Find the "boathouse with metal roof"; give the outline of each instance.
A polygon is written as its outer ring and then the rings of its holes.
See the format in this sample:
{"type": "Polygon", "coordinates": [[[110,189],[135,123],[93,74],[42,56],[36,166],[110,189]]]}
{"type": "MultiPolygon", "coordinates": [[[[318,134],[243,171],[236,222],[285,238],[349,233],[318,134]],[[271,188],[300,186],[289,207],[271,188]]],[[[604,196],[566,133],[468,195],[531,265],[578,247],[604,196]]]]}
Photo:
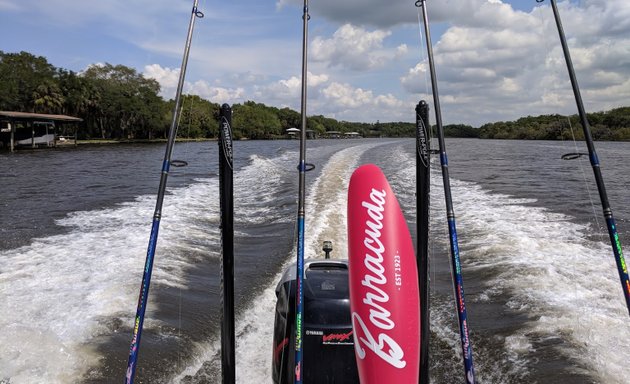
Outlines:
{"type": "Polygon", "coordinates": [[[80,118],[65,115],[45,114],[8,111],[0,111],[0,147],[8,148],[12,151],[19,146],[34,148],[56,146],[59,139],[65,140],[72,139],[76,145],[76,135],[78,124],[84,120],[80,118]],[[64,124],[70,124],[74,127],[73,132],[74,134],[68,137],[59,137],[57,134],[57,127],[64,124]]]}

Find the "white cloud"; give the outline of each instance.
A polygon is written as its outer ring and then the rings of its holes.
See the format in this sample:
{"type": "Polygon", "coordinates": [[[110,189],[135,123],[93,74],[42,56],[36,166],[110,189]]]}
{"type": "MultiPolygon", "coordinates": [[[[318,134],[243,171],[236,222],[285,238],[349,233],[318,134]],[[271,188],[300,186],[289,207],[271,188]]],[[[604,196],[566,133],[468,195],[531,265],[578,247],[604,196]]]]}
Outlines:
{"type": "Polygon", "coordinates": [[[354,88],[347,84],[333,83],[321,91],[322,93],[329,101],[333,102],[343,108],[355,108],[365,106],[373,102],[373,95],[371,91],[367,91],[360,88],[354,88]]]}
{"type": "Polygon", "coordinates": [[[408,46],[405,44],[400,44],[396,49],[396,56],[398,56],[398,57],[406,55],[409,51],[408,46]]]}
{"type": "MultiPolygon", "coordinates": [[[[552,13],[547,3],[528,13],[515,10],[508,5],[496,1],[488,2],[473,12],[468,20],[448,28],[434,46],[436,68],[445,122],[467,122],[477,125],[492,121],[514,119],[521,116],[554,113],[575,113],[575,105],[552,13]]],[[[630,94],[628,78],[630,66],[630,25],[623,19],[630,11],[630,3],[623,1],[600,1],[584,1],[586,8],[564,2],[560,3],[560,10],[586,107],[591,111],[608,109],[626,103],[618,97],[630,94]],[[624,35],[619,35],[617,29],[620,24],[629,26],[624,35]],[[596,40],[583,30],[597,31],[596,40]]],[[[428,74],[428,63],[424,61],[409,69],[400,78],[401,85],[409,92],[429,97],[430,81],[428,74]]]]}
{"type": "Polygon", "coordinates": [[[202,80],[200,80],[195,82],[187,87],[187,93],[195,94],[212,102],[220,104],[227,103],[231,104],[246,101],[247,96],[244,88],[239,87],[235,88],[226,88],[213,86],[202,80]]]}
{"type": "Polygon", "coordinates": [[[324,62],[331,66],[340,66],[356,70],[373,69],[382,66],[390,60],[395,55],[383,49],[383,42],[385,38],[391,35],[391,32],[382,30],[368,31],[363,28],[354,26],[350,24],[344,24],[336,31],[331,38],[327,39],[318,36],[312,41],[310,50],[312,59],[315,61],[324,62]]]}
{"type": "Polygon", "coordinates": [[[178,83],[180,70],[178,69],[173,69],[166,67],[164,68],[158,64],[152,64],[145,66],[143,74],[145,76],[143,77],[155,79],[160,84],[163,89],[175,89],[178,83]]]}
{"type": "MultiPolygon", "coordinates": [[[[265,84],[259,84],[252,87],[248,93],[251,99],[262,102],[269,105],[280,107],[288,107],[296,110],[300,110],[302,84],[301,77],[295,76],[291,76],[288,78],[279,80],[265,84]]],[[[330,77],[326,74],[314,74],[308,71],[308,88],[307,93],[309,103],[318,98],[321,88],[326,85],[330,77]]]]}
{"type": "MultiPolygon", "coordinates": [[[[478,124],[542,113],[574,113],[575,107],[549,3],[490,0],[427,1],[433,35],[436,66],[445,122],[478,124]]],[[[413,120],[412,100],[431,98],[427,61],[420,58],[425,49],[417,37],[418,10],[411,1],[351,0],[319,0],[310,4],[312,37],[309,49],[309,113],[326,114],[351,120],[378,120],[379,107],[400,108],[400,119],[413,120]]],[[[231,4],[220,11],[231,15],[230,19],[217,17],[217,9],[203,9],[207,18],[197,20],[184,92],[196,92],[217,102],[253,100],[270,105],[299,109],[300,87],[301,0],[279,0],[269,3],[248,1],[246,5],[231,4]],[[238,10],[255,7],[255,11],[245,14],[238,10]]],[[[54,47],[59,54],[53,64],[68,68],[63,61],[71,57],[84,68],[87,63],[97,61],[133,66],[161,83],[163,97],[174,97],[190,8],[187,2],[174,5],[167,0],[128,2],[116,0],[85,5],[77,0],[52,0],[38,5],[35,0],[0,0],[0,9],[12,8],[16,17],[24,15],[24,9],[33,9],[24,23],[36,20],[38,26],[52,24],[51,35],[61,30],[74,32],[54,39],[64,42],[63,49],[71,47],[68,36],[93,33],[84,40],[100,42],[98,51],[88,52],[90,47],[80,46],[75,53],[54,47]],[[147,10],[139,20],[134,11],[143,7],[147,10]]],[[[606,109],[627,103],[630,87],[630,4],[627,0],[559,0],[559,5],[586,106],[589,111],[606,109]]],[[[24,36],[18,46],[30,50],[29,41],[40,41],[24,36]]],[[[31,50],[36,54],[51,54],[31,50]]]]}
{"type": "Polygon", "coordinates": [[[392,94],[386,94],[384,95],[379,95],[375,98],[374,102],[375,106],[379,107],[390,108],[405,108],[406,103],[400,100],[392,94]]]}
{"type": "Polygon", "coordinates": [[[336,82],[332,82],[331,84],[321,90],[322,99],[317,107],[324,108],[329,115],[341,119],[348,119],[352,116],[356,116],[357,111],[361,111],[361,117],[358,121],[375,121],[386,114],[388,118],[394,119],[399,119],[403,116],[409,115],[413,108],[413,104],[400,100],[395,96],[391,94],[387,94],[375,95],[373,91],[354,87],[349,84],[336,82]]]}
{"type": "Polygon", "coordinates": [[[419,63],[414,67],[409,69],[407,74],[406,74],[400,78],[401,83],[403,87],[410,93],[421,93],[427,91],[427,87],[429,84],[429,68],[427,60],[419,63]]]}
{"type": "MultiPolygon", "coordinates": [[[[232,103],[245,101],[246,97],[245,87],[237,87],[231,88],[212,85],[205,80],[198,80],[192,83],[190,82],[185,82],[183,92],[190,94],[194,94],[213,102],[221,104],[226,102],[232,103]]],[[[166,98],[174,98],[179,80],[179,69],[173,69],[166,67],[162,67],[158,64],[146,65],[143,74],[145,77],[155,79],[161,85],[161,95],[166,98]]]]}
{"type": "Polygon", "coordinates": [[[307,76],[308,86],[311,87],[316,87],[320,85],[324,84],[329,81],[329,77],[327,74],[315,75],[310,72],[308,72],[308,78],[307,76]]]}
{"type": "MultiPolygon", "coordinates": [[[[544,113],[575,113],[575,106],[549,3],[533,4],[528,11],[519,10],[500,0],[458,0],[446,2],[428,2],[433,32],[440,21],[448,21],[442,35],[433,35],[436,65],[445,124],[462,122],[478,125],[488,122],[544,113]]],[[[374,0],[322,1],[310,5],[316,34],[311,43],[309,68],[318,74],[309,73],[309,113],[361,121],[376,121],[382,113],[380,107],[391,109],[402,120],[413,120],[413,99],[432,99],[427,60],[403,65],[419,47],[423,52],[426,47],[410,46],[407,34],[415,28],[400,26],[405,23],[417,23],[416,10],[406,2],[387,2],[388,10],[383,10],[382,3],[374,0]],[[322,25],[322,16],[338,24],[328,36],[322,25]],[[380,11],[384,21],[375,20],[380,11]]],[[[601,110],[625,104],[630,92],[630,4],[623,0],[587,0],[578,4],[561,1],[559,5],[583,95],[589,111],[601,110]]],[[[208,89],[198,86],[193,88],[213,97],[251,99],[271,105],[299,109],[301,82],[299,76],[291,76],[299,71],[299,35],[294,47],[278,52],[278,47],[286,46],[277,41],[258,41],[256,46],[195,47],[194,67],[208,68],[206,77],[213,81],[204,83],[208,89]],[[217,62],[216,57],[232,59],[217,62]]],[[[279,9],[289,5],[301,5],[301,1],[281,0],[275,3],[279,9]]],[[[166,84],[166,72],[161,83],[166,84]]],[[[180,43],[173,52],[181,50],[180,43]]]]}

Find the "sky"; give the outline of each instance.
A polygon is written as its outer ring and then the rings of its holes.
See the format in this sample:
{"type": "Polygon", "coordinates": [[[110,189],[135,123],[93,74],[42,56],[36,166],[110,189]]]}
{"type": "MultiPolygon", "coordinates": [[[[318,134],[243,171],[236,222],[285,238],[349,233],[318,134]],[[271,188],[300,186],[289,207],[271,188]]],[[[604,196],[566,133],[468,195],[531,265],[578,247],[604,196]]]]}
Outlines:
{"type": "MultiPolygon", "coordinates": [[[[476,127],[489,122],[513,120],[523,116],[560,113],[574,115],[577,111],[549,0],[539,3],[535,0],[426,0],[444,124],[468,124],[476,127]]],[[[310,0],[307,114],[358,122],[415,121],[414,105],[420,100],[432,101],[427,52],[421,13],[412,0],[310,0]]],[[[193,0],[0,0],[0,50],[9,53],[24,51],[45,57],[53,66],[79,72],[91,65],[105,63],[125,65],[160,83],[163,98],[174,98],[193,0]]],[[[303,0],[199,0],[199,8],[205,16],[196,20],[184,91],[218,103],[240,103],[250,100],[272,106],[300,109],[302,29],[303,0]]],[[[630,0],[565,0],[558,3],[586,109],[591,113],[630,105],[630,0]]]]}

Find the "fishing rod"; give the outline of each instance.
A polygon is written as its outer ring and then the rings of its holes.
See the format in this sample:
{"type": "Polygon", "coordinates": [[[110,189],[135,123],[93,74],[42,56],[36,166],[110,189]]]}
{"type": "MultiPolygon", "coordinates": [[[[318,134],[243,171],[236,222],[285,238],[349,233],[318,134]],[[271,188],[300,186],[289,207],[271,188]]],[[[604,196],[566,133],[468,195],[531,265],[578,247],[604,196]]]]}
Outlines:
{"type": "Polygon", "coordinates": [[[473,361],[472,345],[469,337],[468,330],[467,313],[464,296],[463,279],[459,254],[459,249],[457,237],[455,216],[453,208],[450,185],[448,170],[448,161],[446,152],[440,105],[438,91],[437,80],[434,63],[428,16],[427,11],[426,0],[416,0],[415,5],[422,8],[430,72],[439,146],[441,167],[442,171],[447,217],[449,232],[451,264],[458,317],[461,342],[465,372],[466,383],[471,384],[475,384],[475,375],[473,361]]]}
{"type": "Polygon", "coordinates": [[[429,272],[428,248],[430,193],[430,142],[429,105],[422,99],[416,107],[416,183],[417,235],[417,261],[419,282],[420,304],[420,384],[429,384],[429,349],[430,333],[429,298],[430,294],[429,287],[429,272]]]}
{"type": "Polygon", "coordinates": [[[222,384],[235,384],[235,328],[234,299],[234,231],[233,220],[234,212],[233,189],[233,149],[231,123],[232,110],[228,104],[223,104],[220,111],[219,144],[219,167],[221,224],[222,242],[221,267],[222,315],[221,342],[222,370],[222,384]]]}
{"type": "Polygon", "coordinates": [[[302,383],[303,363],[303,330],[302,323],[304,312],[303,302],[304,298],[303,286],[304,272],[304,268],[305,196],[305,172],[307,171],[306,158],[306,139],[307,119],[306,114],[307,92],[307,56],[308,22],[310,18],[308,11],[308,0],[304,0],[303,14],[302,69],[301,107],[300,155],[298,168],[299,172],[299,184],[298,213],[297,222],[298,228],[296,278],[297,285],[296,298],[295,359],[294,384],[302,383]]]}
{"type": "Polygon", "coordinates": [[[133,336],[131,343],[127,369],[126,374],[126,383],[130,384],[134,382],[144,319],[147,303],[152,270],[158,235],[164,197],[166,189],[166,184],[169,171],[171,165],[176,166],[176,163],[171,161],[172,152],[175,140],[180,109],[181,97],[190,48],[195,20],[197,18],[203,18],[204,14],[198,10],[198,0],[194,0],[182,62],[180,70],[179,80],[176,92],[175,103],[165,154],[163,162],[155,209],[149,241],[144,270],[140,291],[134,325],[133,336]]]}
{"type": "MultiPolygon", "coordinates": [[[[601,171],[599,160],[595,149],[594,144],[577,80],[559,13],[555,0],[550,0],[556,23],[572,87],[582,126],[590,160],[599,194],[615,259],[627,307],[630,315],[630,280],[627,265],[624,258],[620,239],[618,235],[617,228],[608,199],[601,171]]],[[[540,3],[545,0],[535,0],[540,3]]]]}

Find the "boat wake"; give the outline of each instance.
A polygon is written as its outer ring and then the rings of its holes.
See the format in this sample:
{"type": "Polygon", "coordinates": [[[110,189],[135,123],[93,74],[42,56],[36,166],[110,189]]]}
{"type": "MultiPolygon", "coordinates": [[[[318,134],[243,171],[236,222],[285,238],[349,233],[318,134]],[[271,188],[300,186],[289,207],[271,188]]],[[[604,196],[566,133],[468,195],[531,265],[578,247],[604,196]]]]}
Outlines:
{"type": "MultiPolygon", "coordinates": [[[[491,192],[476,183],[452,180],[452,191],[458,227],[470,325],[479,381],[487,383],[542,382],[552,374],[558,374],[562,382],[588,382],[623,383],[628,365],[623,352],[630,343],[630,332],[606,235],[594,240],[591,226],[576,223],[576,218],[540,206],[539,202],[491,192]]],[[[123,377],[140,273],[143,267],[155,196],[145,195],[110,208],[70,213],[56,224],[66,229],[65,234],[33,239],[29,245],[0,252],[0,382],[75,383],[83,378],[93,382],[108,382],[123,377]]],[[[140,374],[156,382],[213,383],[220,375],[218,313],[219,215],[217,178],[199,178],[186,186],[170,188],[166,197],[145,329],[146,335],[140,374]],[[164,352],[164,346],[176,345],[180,351],[164,352]]],[[[235,204],[237,239],[237,288],[237,382],[244,383],[270,381],[275,286],[283,270],[296,258],[292,238],[295,222],[295,152],[286,150],[268,156],[248,155],[245,166],[235,171],[235,204]]],[[[346,194],[351,171],[366,161],[381,166],[398,198],[413,235],[415,217],[415,168],[398,166],[413,163],[412,141],[368,140],[349,143],[343,140],[312,145],[307,159],[319,166],[307,176],[306,257],[322,257],[322,241],[333,240],[333,258],[346,258],[346,194]]],[[[431,346],[432,382],[453,382],[461,378],[461,358],[448,261],[448,239],[439,169],[434,167],[431,196],[431,346]]]]}
{"type": "MultiPolygon", "coordinates": [[[[113,334],[133,323],[132,304],[137,300],[138,274],[142,269],[155,196],[147,195],[109,209],[75,212],[58,221],[58,225],[69,228],[69,234],[34,239],[30,245],[0,252],[0,314],[0,365],[1,379],[17,382],[33,382],[70,383],[87,374],[90,369],[99,365],[102,358],[97,352],[96,339],[113,334]]],[[[207,256],[210,248],[207,229],[213,227],[218,236],[217,203],[210,203],[209,191],[218,188],[216,180],[204,180],[188,187],[169,190],[179,198],[167,198],[164,210],[165,219],[158,245],[154,277],[157,287],[173,287],[185,290],[185,269],[191,265],[199,255],[207,256]],[[190,241],[180,242],[182,228],[186,228],[190,241]],[[197,220],[196,212],[211,211],[201,220],[197,220]],[[194,235],[203,232],[203,236],[194,235]]],[[[155,329],[160,327],[161,321],[151,315],[156,307],[149,306],[145,328],[155,329]]]]}
{"type": "MultiPolygon", "coordinates": [[[[474,183],[453,181],[453,194],[460,227],[460,248],[470,310],[472,314],[471,329],[475,341],[479,378],[489,382],[519,381],[525,379],[544,380],[550,373],[537,367],[563,372],[564,377],[610,383],[623,383],[628,361],[617,352],[630,343],[630,331],[625,323],[623,299],[618,293],[618,281],[610,248],[603,236],[600,241],[587,240],[593,230],[589,226],[576,223],[572,217],[535,206],[536,201],[489,193],[474,183]],[[483,325],[474,323],[477,317],[483,325]]],[[[441,325],[432,329],[443,342],[458,350],[456,330],[443,327],[452,316],[451,304],[437,305],[433,322],[441,325]]],[[[433,219],[446,216],[438,196],[432,196],[433,219]]],[[[436,184],[431,186],[438,194],[441,186],[436,184]]]]}
{"type": "MultiPolygon", "coordinates": [[[[347,187],[352,172],[360,162],[361,156],[370,150],[390,143],[375,142],[351,147],[338,151],[328,159],[309,189],[307,198],[305,254],[305,258],[316,258],[322,255],[321,247],[324,240],[330,240],[337,245],[331,257],[347,259],[346,211],[347,187]]],[[[279,273],[269,280],[269,284],[252,301],[250,306],[240,312],[236,326],[236,371],[237,383],[248,383],[271,380],[271,356],[274,322],[275,298],[275,288],[283,272],[279,273]]],[[[212,375],[220,371],[220,341],[215,339],[199,347],[200,352],[190,366],[174,378],[173,382],[202,382],[212,375]]],[[[295,247],[288,255],[280,271],[284,270],[294,260],[296,252],[295,247]]]]}

